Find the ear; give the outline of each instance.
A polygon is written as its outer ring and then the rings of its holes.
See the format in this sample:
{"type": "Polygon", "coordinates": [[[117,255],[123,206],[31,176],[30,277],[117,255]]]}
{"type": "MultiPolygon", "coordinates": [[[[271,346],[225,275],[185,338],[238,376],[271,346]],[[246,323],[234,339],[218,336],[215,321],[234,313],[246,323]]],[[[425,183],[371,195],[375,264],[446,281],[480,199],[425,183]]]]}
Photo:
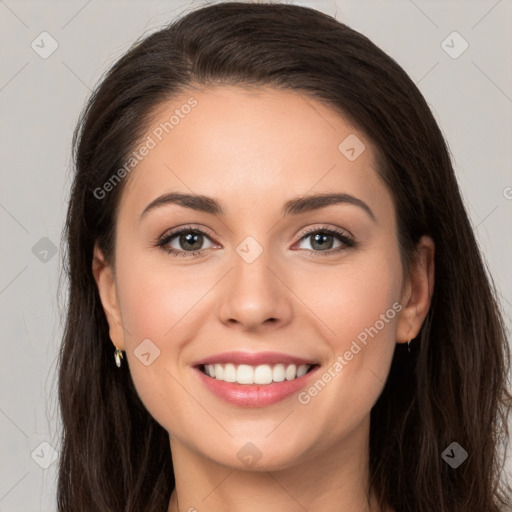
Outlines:
{"type": "Polygon", "coordinates": [[[396,341],[399,343],[404,343],[417,336],[426,317],[430,307],[434,286],[434,263],[435,245],[432,239],[425,235],[418,242],[409,273],[402,288],[402,294],[401,299],[402,309],[399,315],[397,324],[396,341]]]}
{"type": "Polygon", "coordinates": [[[114,345],[120,349],[125,351],[125,344],[124,333],[116,286],[114,270],[111,265],[107,263],[100,249],[95,244],[93,257],[92,270],[109,327],[109,331],[110,337],[114,345]]]}

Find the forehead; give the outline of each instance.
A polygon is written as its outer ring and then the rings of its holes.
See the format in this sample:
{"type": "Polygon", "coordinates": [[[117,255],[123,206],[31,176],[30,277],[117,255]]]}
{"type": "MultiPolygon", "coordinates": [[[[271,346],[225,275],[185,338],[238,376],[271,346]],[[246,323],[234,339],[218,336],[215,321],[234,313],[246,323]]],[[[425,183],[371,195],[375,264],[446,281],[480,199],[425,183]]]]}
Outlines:
{"type": "Polygon", "coordinates": [[[205,89],[191,89],[162,104],[154,111],[146,134],[136,149],[145,145],[149,148],[130,172],[121,207],[142,211],[145,205],[160,194],[175,191],[223,198],[227,213],[250,205],[261,208],[262,203],[270,205],[274,200],[279,208],[287,198],[309,193],[330,192],[344,192],[364,197],[367,202],[382,200],[387,193],[376,170],[374,150],[365,136],[338,113],[322,103],[302,93],[264,88],[245,88],[230,86],[217,86],[205,89]]]}

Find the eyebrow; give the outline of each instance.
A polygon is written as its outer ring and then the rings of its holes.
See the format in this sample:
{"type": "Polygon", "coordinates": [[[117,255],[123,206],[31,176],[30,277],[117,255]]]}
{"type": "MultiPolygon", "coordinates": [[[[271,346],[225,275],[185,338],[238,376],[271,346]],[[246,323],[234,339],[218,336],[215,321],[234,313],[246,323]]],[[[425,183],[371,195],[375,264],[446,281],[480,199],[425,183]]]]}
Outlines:
{"type": "MultiPolygon", "coordinates": [[[[327,193],[325,194],[318,194],[300,197],[289,200],[284,204],[281,212],[282,216],[295,215],[320,209],[335,204],[348,204],[357,206],[364,210],[375,223],[376,218],[373,212],[367,204],[360,199],[351,195],[344,193],[327,193]]],[[[187,208],[215,215],[225,215],[225,210],[220,201],[207,196],[178,193],[168,193],[158,197],[146,206],[141,215],[139,221],[152,210],[167,204],[177,204],[187,208]]]]}

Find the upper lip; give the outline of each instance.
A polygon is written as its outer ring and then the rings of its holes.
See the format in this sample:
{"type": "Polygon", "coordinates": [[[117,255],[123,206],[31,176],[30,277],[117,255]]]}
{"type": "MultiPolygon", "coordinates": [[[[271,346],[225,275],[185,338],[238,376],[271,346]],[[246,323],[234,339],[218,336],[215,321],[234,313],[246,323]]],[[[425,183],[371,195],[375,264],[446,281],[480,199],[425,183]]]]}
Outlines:
{"type": "Polygon", "coordinates": [[[280,363],[302,365],[307,364],[311,365],[318,364],[314,361],[308,360],[298,357],[282,353],[268,351],[264,352],[250,353],[252,352],[231,351],[233,352],[226,352],[214,355],[197,361],[191,364],[194,366],[213,364],[222,364],[231,363],[236,365],[243,364],[254,366],[266,364],[271,365],[280,363]]]}

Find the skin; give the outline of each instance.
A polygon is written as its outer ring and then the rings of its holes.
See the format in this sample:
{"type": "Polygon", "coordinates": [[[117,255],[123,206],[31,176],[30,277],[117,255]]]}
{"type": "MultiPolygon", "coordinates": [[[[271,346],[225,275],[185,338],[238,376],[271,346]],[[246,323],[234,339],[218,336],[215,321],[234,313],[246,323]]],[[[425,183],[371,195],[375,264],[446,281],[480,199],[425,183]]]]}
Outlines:
{"type": "MultiPolygon", "coordinates": [[[[148,134],[191,96],[199,102],[130,173],[121,199],[117,225],[115,269],[96,247],[93,268],[114,345],[123,350],[138,393],[150,414],[168,431],[177,483],[169,504],[169,512],[206,511],[246,512],[267,511],[294,512],[310,510],[358,512],[377,510],[373,495],[367,504],[370,412],[385,384],[396,343],[404,343],[417,335],[429,309],[434,279],[434,242],[423,236],[409,273],[405,274],[400,257],[392,196],[375,170],[375,152],[365,136],[329,107],[301,94],[268,89],[246,90],[228,85],[200,90],[195,89],[159,107],[148,134]],[[196,360],[229,350],[276,351],[319,361],[321,374],[343,355],[362,331],[371,326],[397,302],[402,308],[307,405],[299,403],[296,394],[272,405],[253,409],[234,406],[210,394],[191,366],[196,360]],[[285,201],[312,193],[349,193],[364,201],[374,213],[376,222],[358,205],[338,204],[282,218],[280,211],[285,201]],[[189,226],[205,231],[200,255],[175,258],[153,242],[171,228],[189,226]],[[142,210],[157,197],[168,192],[203,194],[220,200],[227,211],[224,216],[195,211],[174,203],[153,209],[140,220],[142,210]],[[338,228],[352,235],[358,245],[330,255],[314,244],[314,234],[300,241],[306,228],[338,228]],[[352,162],[337,147],[349,134],[355,134],[367,148],[352,162]],[[235,249],[249,235],[264,249],[261,255],[249,265],[235,249]],[[147,338],[160,350],[160,355],[146,367],[133,351],[147,338]],[[236,453],[250,441],[262,455],[255,466],[248,468],[236,453]]],[[[191,255],[193,248],[177,236],[169,245],[191,255]]],[[[329,247],[334,249],[344,245],[334,236],[329,247]]]]}

